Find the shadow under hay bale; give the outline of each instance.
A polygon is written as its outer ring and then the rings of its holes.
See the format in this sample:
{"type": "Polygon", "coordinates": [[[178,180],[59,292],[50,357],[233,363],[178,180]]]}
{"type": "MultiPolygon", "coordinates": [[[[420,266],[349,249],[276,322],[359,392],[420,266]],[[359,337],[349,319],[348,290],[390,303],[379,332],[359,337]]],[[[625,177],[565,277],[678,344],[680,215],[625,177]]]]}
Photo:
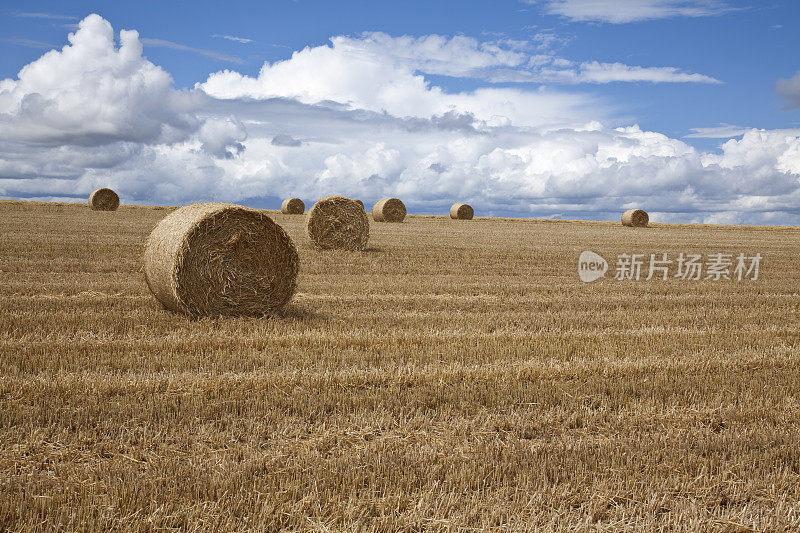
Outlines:
{"type": "Polygon", "coordinates": [[[640,209],[631,209],[624,212],[621,218],[621,221],[624,226],[635,227],[646,227],[649,222],[649,215],[644,211],[640,209]]]}
{"type": "Polygon", "coordinates": [[[367,245],[369,237],[369,221],[367,215],[361,206],[354,200],[341,196],[329,196],[318,201],[310,210],[307,219],[307,231],[310,239],[317,248],[325,250],[338,249],[357,251],[363,250],[367,245]]]}
{"type": "Polygon", "coordinates": [[[377,201],[372,210],[373,219],[377,222],[394,222],[398,223],[403,221],[407,214],[405,206],[402,201],[396,198],[388,198],[377,201]]]}
{"type": "Polygon", "coordinates": [[[463,203],[454,203],[450,210],[450,216],[452,219],[463,220],[471,220],[474,216],[474,209],[470,205],[463,203]]]}
{"type": "Polygon", "coordinates": [[[286,214],[290,214],[294,215],[299,214],[304,214],[305,210],[305,204],[301,199],[297,198],[290,198],[283,201],[281,207],[281,213],[286,214]]]}
{"type": "Polygon", "coordinates": [[[116,192],[108,188],[101,188],[92,192],[89,198],[88,202],[92,210],[103,211],[114,211],[119,207],[120,201],[119,197],[116,192]]]}
{"type": "Polygon", "coordinates": [[[146,243],[143,258],[146,282],[154,295],[167,309],[197,317],[204,316],[258,316],[277,312],[287,304],[294,294],[299,266],[299,259],[296,248],[285,231],[268,216],[261,211],[227,203],[199,203],[179,208],[163,219],[153,230],[146,243]]]}

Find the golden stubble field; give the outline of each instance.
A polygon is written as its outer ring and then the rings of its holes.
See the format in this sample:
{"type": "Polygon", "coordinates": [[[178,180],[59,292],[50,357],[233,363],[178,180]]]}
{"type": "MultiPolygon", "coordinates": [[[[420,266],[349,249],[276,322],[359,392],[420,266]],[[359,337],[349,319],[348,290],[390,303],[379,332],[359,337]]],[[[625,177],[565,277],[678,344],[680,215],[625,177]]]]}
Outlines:
{"type": "Polygon", "coordinates": [[[647,229],[624,228],[616,223],[410,217],[401,225],[372,223],[368,252],[318,252],[309,245],[302,216],[273,215],[294,239],[302,257],[298,293],[282,317],[193,320],[164,311],[148,291],[139,268],[144,239],[168,209],[124,206],[114,213],[92,212],[85,206],[1,202],[0,219],[0,530],[380,530],[538,529],[779,531],[800,529],[800,228],[657,225],[647,229]],[[742,252],[763,254],[759,281],[578,281],[577,254],[590,248],[612,262],[618,253],[742,252]]]}

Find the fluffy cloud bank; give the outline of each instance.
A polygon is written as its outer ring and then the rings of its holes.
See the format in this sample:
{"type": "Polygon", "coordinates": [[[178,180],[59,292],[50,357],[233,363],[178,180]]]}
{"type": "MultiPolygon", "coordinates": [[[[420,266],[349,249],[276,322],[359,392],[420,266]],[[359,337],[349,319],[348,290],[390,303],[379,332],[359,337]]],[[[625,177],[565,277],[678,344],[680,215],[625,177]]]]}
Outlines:
{"type": "Polygon", "coordinates": [[[0,82],[0,130],[2,138],[38,144],[59,145],[66,143],[87,145],[124,140],[148,144],[181,141],[200,126],[195,114],[199,104],[197,95],[174,90],[170,74],[142,58],[142,47],[137,31],[121,31],[119,36],[120,46],[115,46],[113,29],[109,23],[97,15],[92,15],[80,22],[79,30],[69,35],[70,44],[59,51],[53,49],[20,71],[16,80],[7,79],[0,82]]]}
{"type": "Polygon", "coordinates": [[[426,81],[425,74],[479,79],[494,82],[551,82],[568,84],[626,82],[721,83],[714,78],[696,73],[687,73],[673,67],[649,67],[631,66],[620,63],[575,62],[533,49],[530,43],[517,41],[481,42],[469,37],[459,36],[448,38],[436,35],[420,37],[392,37],[382,32],[371,32],[358,38],[333,37],[330,46],[319,46],[295,52],[290,59],[271,64],[265,63],[256,78],[228,70],[213,74],[198,87],[216,98],[290,98],[311,104],[330,99],[355,108],[387,112],[394,115],[425,117],[453,110],[472,113],[486,121],[496,114],[513,115],[527,125],[540,125],[549,122],[562,123],[570,114],[585,117],[588,113],[578,107],[581,103],[574,96],[567,99],[557,94],[545,94],[517,89],[493,89],[450,95],[426,81]]]}
{"type": "Polygon", "coordinates": [[[0,197],[84,199],[92,187],[113,186],[127,202],[176,204],[210,200],[245,201],[263,205],[285,196],[299,196],[309,201],[330,193],[344,194],[370,202],[389,195],[402,197],[413,212],[440,212],[456,199],[473,203],[481,214],[614,219],[627,206],[644,206],[659,220],[755,223],[800,223],[795,207],[800,201],[800,135],[786,131],[740,130],[741,139],[725,142],[720,153],[701,153],[682,141],[636,127],[605,127],[604,103],[589,95],[504,87],[454,93],[430,83],[425,73],[489,78],[488,71],[529,69],[533,61],[563,70],[580,67],[551,58],[538,59],[522,44],[481,43],[467,38],[394,38],[381,34],[333,39],[333,45],[301,50],[285,61],[264,66],[256,79],[229,71],[214,74],[192,90],[176,90],[168,73],[144,58],[137,32],[121,30],[118,44],[110,25],[95,14],[83,20],[66,48],[49,52],[21,70],[17,78],[0,81],[0,197]]]}

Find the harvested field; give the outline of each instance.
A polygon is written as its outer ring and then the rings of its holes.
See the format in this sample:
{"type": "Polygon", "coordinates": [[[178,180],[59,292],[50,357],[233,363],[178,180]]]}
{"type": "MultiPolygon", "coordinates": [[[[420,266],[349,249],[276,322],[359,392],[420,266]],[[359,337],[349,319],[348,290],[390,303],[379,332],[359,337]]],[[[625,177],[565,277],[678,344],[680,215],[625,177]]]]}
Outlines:
{"type": "Polygon", "coordinates": [[[99,216],[86,205],[0,203],[0,531],[103,530],[374,529],[540,529],[797,530],[800,524],[800,230],[796,228],[739,227],[655,224],[635,236],[618,222],[575,222],[491,219],[456,225],[447,217],[408,216],[403,224],[373,224],[366,252],[316,251],[305,235],[305,217],[268,213],[290,236],[301,254],[297,294],[279,317],[194,319],[165,311],[150,293],[141,272],[141,253],[149,232],[171,209],[122,205],[112,216],[99,216]],[[759,281],[612,280],[617,253],[762,253],[759,281]],[[584,285],[577,277],[577,255],[588,248],[609,260],[607,279],[584,285]]]}

